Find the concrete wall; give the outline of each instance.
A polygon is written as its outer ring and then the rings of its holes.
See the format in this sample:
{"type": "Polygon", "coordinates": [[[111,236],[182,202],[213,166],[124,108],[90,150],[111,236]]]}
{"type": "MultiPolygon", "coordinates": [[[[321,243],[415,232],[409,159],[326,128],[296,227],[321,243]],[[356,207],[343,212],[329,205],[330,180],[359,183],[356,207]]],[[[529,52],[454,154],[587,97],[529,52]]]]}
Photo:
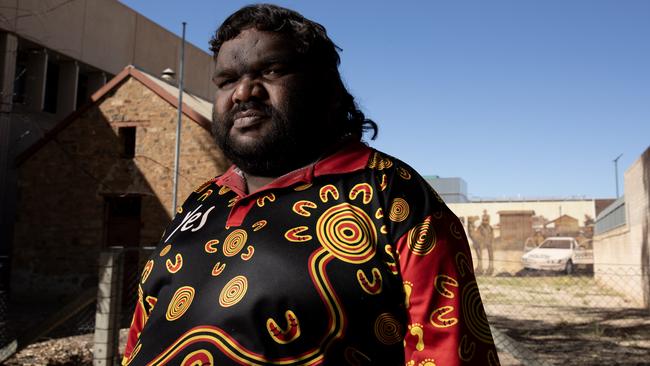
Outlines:
{"type": "MultiPolygon", "coordinates": [[[[109,73],[116,74],[129,64],[133,64],[154,75],[159,75],[167,66],[179,72],[180,38],[147,18],[115,0],[5,0],[0,7],[0,29],[6,30],[40,45],[109,73]]],[[[205,99],[210,99],[215,91],[210,81],[212,65],[212,56],[191,44],[186,43],[185,89],[205,99]]],[[[181,25],[171,31],[180,33],[181,25]]]]}
{"type": "MultiPolygon", "coordinates": [[[[135,79],[129,78],[105,98],[86,111],[22,164],[19,170],[20,203],[15,230],[12,269],[12,292],[18,296],[56,297],[72,293],[96,280],[98,256],[104,242],[105,196],[127,194],[142,195],[142,210],[141,245],[150,245],[157,242],[171,216],[172,173],[177,110],[135,79]],[[136,150],[134,159],[123,159],[118,127],[136,126],[136,150]]],[[[183,121],[180,163],[179,202],[204,181],[222,172],[225,168],[224,160],[209,132],[184,116],[183,121]]]]}
{"type": "Polygon", "coordinates": [[[593,220],[595,217],[595,207],[594,200],[571,200],[559,201],[519,201],[499,202],[501,201],[487,202],[453,203],[448,203],[449,208],[459,217],[481,216],[484,209],[491,217],[491,224],[495,225],[499,220],[498,212],[503,211],[526,210],[534,210],[536,216],[542,215],[549,220],[553,220],[564,214],[569,215],[579,220],[581,226],[585,226],[585,215],[589,215],[593,220]]]}
{"type": "Polygon", "coordinates": [[[624,177],[625,203],[627,224],[594,237],[595,275],[598,281],[624,293],[641,305],[650,309],[650,249],[650,149],[647,149],[641,157],[626,171],[624,177]]]}

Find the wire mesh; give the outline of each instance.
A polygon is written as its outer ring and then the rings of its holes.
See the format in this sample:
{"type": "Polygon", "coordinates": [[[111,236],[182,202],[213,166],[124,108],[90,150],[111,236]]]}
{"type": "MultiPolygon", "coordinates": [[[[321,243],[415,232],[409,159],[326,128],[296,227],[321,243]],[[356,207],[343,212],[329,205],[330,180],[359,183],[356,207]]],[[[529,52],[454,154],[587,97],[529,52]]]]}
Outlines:
{"type": "Polygon", "coordinates": [[[521,364],[576,365],[611,364],[650,365],[650,310],[644,307],[644,298],[640,287],[649,280],[642,267],[620,265],[596,266],[593,271],[578,271],[570,276],[560,272],[521,270],[515,272],[499,271],[498,268],[511,268],[519,263],[503,261],[494,263],[496,276],[478,276],[477,281],[491,326],[496,329],[512,342],[500,346],[499,353],[503,364],[521,364]]]}

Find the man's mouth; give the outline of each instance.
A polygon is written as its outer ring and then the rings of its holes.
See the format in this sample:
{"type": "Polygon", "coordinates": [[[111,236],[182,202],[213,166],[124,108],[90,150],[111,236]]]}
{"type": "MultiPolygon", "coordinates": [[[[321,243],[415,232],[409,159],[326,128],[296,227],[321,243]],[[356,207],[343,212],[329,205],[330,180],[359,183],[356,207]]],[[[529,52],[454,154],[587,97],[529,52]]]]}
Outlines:
{"type": "Polygon", "coordinates": [[[254,126],[260,123],[269,117],[265,113],[255,110],[246,110],[248,111],[239,112],[235,114],[233,121],[233,128],[238,129],[246,129],[254,126]]]}

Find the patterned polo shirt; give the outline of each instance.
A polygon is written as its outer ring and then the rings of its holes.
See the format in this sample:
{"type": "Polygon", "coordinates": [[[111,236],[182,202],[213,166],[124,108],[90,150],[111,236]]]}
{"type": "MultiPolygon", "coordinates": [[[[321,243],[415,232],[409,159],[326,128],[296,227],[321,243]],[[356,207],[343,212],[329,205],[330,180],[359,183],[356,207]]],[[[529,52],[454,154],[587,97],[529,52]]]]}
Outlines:
{"type": "Polygon", "coordinates": [[[462,225],[426,181],[406,164],[355,141],[328,157],[277,179],[253,194],[246,194],[246,182],[237,167],[195,189],[166,230],[154,254],[146,264],[140,279],[139,295],[122,365],[396,365],[423,366],[469,364],[498,365],[498,359],[475,279],[469,249],[462,225]]]}

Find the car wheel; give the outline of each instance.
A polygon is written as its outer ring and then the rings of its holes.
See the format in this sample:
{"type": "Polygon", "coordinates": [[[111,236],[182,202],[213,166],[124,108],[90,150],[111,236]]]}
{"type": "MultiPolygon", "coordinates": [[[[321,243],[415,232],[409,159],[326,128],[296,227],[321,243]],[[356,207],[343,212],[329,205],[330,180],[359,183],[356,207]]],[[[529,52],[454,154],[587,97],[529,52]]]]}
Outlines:
{"type": "Polygon", "coordinates": [[[572,261],[570,260],[568,260],[566,264],[565,271],[566,274],[568,275],[572,275],[574,271],[574,267],[572,261]]]}

